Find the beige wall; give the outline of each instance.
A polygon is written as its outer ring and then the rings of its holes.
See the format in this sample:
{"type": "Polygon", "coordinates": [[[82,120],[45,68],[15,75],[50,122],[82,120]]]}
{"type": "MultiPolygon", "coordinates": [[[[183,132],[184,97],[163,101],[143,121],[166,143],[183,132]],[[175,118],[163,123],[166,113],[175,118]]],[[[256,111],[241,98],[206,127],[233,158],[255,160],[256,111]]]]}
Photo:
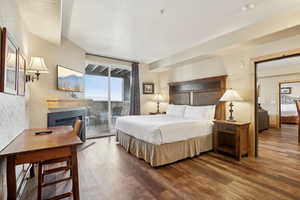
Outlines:
{"type": "MultiPolygon", "coordinates": [[[[232,49],[225,52],[216,53],[217,58],[222,60],[223,66],[228,77],[227,86],[228,88],[232,88],[238,91],[243,98],[245,102],[235,103],[234,112],[234,116],[237,120],[244,121],[252,121],[251,132],[251,140],[254,145],[254,133],[253,129],[254,115],[254,66],[252,61],[251,63],[251,58],[255,58],[260,56],[267,55],[280,52],[289,50],[299,48],[300,40],[300,35],[296,36],[292,37],[268,43],[261,45],[255,45],[248,47],[232,49]]],[[[160,73],[160,85],[167,94],[167,87],[166,83],[172,81],[182,81],[179,77],[172,76],[175,70],[177,72],[183,71],[179,68],[175,68],[170,71],[160,73]]],[[[204,73],[199,69],[195,70],[196,66],[187,67],[191,69],[185,71],[184,80],[197,78],[195,77],[202,78],[205,74],[207,69],[205,69],[208,66],[204,63],[199,62],[195,65],[204,69],[204,73]]],[[[209,74],[209,76],[213,76],[220,75],[219,70],[223,70],[216,67],[215,71],[209,74]]],[[[252,155],[254,152],[254,146],[252,146],[252,155]]]]}
{"type": "MultiPolygon", "coordinates": [[[[29,103],[30,115],[30,127],[47,127],[47,112],[48,112],[46,100],[50,98],[70,98],[70,92],[61,91],[57,90],[57,73],[56,69],[58,64],[84,73],[85,65],[85,51],[74,44],[70,41],[62,37],[61,47],[48,42],[31,34],[30,34],[29,38],[31,42],[29,49],[29,56],[39,56],[44,58],[50,74],[42,74],[39,81],[36,81],[29,83],[30,87],[30,99],[29,103]]],[[[77,93],[78,97],[82,97],[85,95],[82,93],[77,93]]]]}
{"type": "Polygon", "coordinates": [[[199,79],[209,77],[222,75],[226,74],[223,61],[221,58],[210,58],[202,61],[199,61],[191,62],[182,66],[174,68],[172,68],[168,71],[159,73],[159,78],[160,82],[159,83],[161,90],[161,92],[164,97],[165,101],[166,102],[162,104],[162,109],[165,111],[167,107],[169,99],[169,88],[168,83],[172,82],[176,82],[190,80],[199,79]]]}
{"type": "Polygon", "coordinates": [[[146,82],[154,83],[155,85],[155,93],[159,93],[160,92],[160,88],[158,78],[158,73],[149,71],[149,65],[145,64],[140,64],[139,72],[140,84],[140,96],[141,110],[141,114],[149,114],[149,112],[155,112],[156,110],[156,103],[153,101],[154,95],[144,95],[143,92],[143,83],[146,82]]]}

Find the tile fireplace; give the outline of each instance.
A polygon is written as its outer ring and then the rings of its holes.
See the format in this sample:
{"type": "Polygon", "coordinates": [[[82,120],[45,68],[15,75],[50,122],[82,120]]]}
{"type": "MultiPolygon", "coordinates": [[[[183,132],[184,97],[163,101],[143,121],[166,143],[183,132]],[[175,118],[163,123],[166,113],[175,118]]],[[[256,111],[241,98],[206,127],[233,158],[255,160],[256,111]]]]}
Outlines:
{"type": "Polygon", "coordinates": [[[49,112],[48,115],[48,127],[58,126],[69,125],[73,125],[76,120],[78,119],[82,120],[83,124],[83,127],[80,136],[81,140],[84,141],[86,140],[85,117],[86,119],[86,109],[84,108],[80,109],[68,110],[63,111],[59,111],[49,112]]]}

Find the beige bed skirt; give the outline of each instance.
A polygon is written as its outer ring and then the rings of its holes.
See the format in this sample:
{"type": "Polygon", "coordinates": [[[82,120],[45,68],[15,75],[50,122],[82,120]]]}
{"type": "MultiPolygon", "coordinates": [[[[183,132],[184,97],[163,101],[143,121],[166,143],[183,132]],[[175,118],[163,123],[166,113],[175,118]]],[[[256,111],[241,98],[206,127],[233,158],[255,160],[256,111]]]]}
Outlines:
{"type": "Polygon", "coordinates": [[[158,145],[153,144],[140,140],[121,131],[117,131],[116,138],[120,145],[124,147],[126,151],[134,155],[139,158],[144,160],[152,166],[155,167],[171,163],[187,158],[191,158],[200,154],[200,153],[212,150],[212,134],[177,142],[158,145]]]}

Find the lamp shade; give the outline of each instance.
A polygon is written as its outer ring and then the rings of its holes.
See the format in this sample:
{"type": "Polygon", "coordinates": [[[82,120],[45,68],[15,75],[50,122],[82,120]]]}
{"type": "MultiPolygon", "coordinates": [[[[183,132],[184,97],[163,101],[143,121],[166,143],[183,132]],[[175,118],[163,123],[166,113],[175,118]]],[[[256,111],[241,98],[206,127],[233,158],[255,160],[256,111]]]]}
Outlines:
{"type": "Polygon", "coordinates": [[[161,94],[155,94],[154,99],[154,100],[159,102],[163,101],[163,98],[161,94]]]}
{"type": "Polygon", "coordinates": [[[241,101],[243,100],[240,96],[235,90],[230,89],[226,91],[220,100],[221,101],[230,101],[228,102],[235,101],[241,101]]]}
{"type": "Polygon", "coordinates": [[[43,58],[39,57],[31,57],[30,63],[26,70],[28,71],[26,72],[35,73],[49,73],[48,70],[47,65],[46,67],[45,62],[43,58]]]}

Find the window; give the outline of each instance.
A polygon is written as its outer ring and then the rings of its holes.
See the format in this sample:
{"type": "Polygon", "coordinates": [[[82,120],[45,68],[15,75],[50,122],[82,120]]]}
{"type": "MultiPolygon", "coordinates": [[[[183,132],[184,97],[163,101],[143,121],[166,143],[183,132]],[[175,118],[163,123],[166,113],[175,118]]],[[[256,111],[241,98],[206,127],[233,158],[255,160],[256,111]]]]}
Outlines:
{"type": "Polygon", "coordinates": [[[115,77],[111,77],[111,101],[123,101],[124,92],[123,89],[124,88],[123,85],[124,79],[122,78],[115,77]]]}
{"type": "MultiPolygon", "coordinates": [[[[92,99],[96,101],[108,101],[108,77],[106,76],[86,75],[85,76],[85,97],[89,99],[92,99]]],[[[110,78],[111,82],[111,101],[123,101],[124,92],[123,90],[123,86],[124,82],[123,78],[116,77],[112,77],[110,78]]]]}

